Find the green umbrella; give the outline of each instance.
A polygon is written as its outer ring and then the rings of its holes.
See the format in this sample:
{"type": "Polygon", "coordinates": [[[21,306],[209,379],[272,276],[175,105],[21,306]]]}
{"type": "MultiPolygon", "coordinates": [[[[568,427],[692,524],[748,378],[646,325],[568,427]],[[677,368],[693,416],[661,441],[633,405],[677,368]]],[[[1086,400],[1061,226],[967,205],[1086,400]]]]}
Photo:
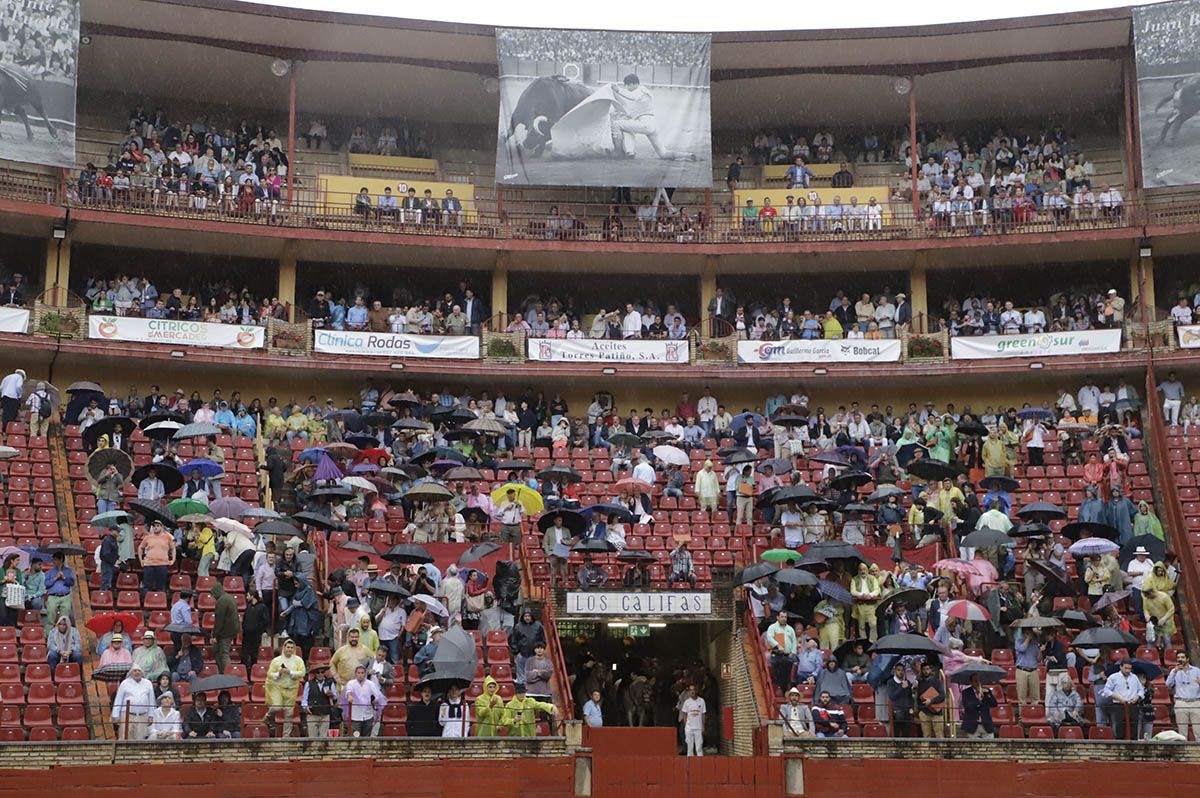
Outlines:
{"type": "Polygon", "coordinates": [[[131,516],[127,512],[119,510],[115,510],[98,514],[93,517],[90,522],[93,526],[114,528],[121,523],[126,523],[131,520],[131,516]]]}
{"type": "Polygon", "coordinates": [[[760,559],[767,562],[784,563],[790,560],[793,560],[798,562],[802,559],[802,555],[798,552],[790,549],[770,549],[761,554],[760,559]]]}
{"type": "Polygon", "coordinates": [[[178,517],[191,514],[208,514],[209,508],[207,504],[191,498],[179,498],[172,501],[168,504],[168,509],[178,517]]]}

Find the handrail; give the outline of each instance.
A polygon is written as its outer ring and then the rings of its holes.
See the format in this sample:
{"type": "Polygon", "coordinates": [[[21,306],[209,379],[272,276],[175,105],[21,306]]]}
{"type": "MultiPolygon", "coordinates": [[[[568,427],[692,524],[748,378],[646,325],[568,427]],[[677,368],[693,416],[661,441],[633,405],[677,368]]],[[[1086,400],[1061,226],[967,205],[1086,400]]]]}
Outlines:
{"type": "Polygon", "coordinates": [[[543,604],[547,642],[551,641],[554,654],[555,669],[557,673],[564,711],[561,720],[574,719],[575,715],[574,698],[570,678],[557,628],[557,622],[553,600],[548,600],[543,604]]]}
{"type": "MultiPolygon", "coordinates": [[[[1171,475],[1165,424],[1161,406],[1157,400],[1157,385],[1152,365],[1146,373],[1146,408],[1149,418],[1146,428],[1149,432],[1148,438],[1166,522],[1165,526],[1171,546],[1178,555],[1183,589],[1177,595],[1194,630],[1200,623],[1200,567],[1195,550],[1191,546],[1177,486],[1171,475]]],[[[1200,651],[1200,641],[1193,640],[1192,651],[1193,657],[1200,651]]]]}

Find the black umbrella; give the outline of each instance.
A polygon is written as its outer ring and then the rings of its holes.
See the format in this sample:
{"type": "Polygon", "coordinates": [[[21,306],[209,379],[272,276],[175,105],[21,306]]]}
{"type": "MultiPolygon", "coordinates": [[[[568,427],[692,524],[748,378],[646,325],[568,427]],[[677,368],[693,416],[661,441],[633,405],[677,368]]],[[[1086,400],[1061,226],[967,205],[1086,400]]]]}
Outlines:
{"type": "Polygon", "coordinates": [[[395,420],[395,416],[383,412],[375,411],[363,414],[362,419],[365,424],[372,427],[379,427],[390,424],[395,420]]]}
{"type": "Polygon", "coordinates": [[[921,454],[921,459],[930,459],[930,453],[928,447],[920,443],[913,442],[898,446],[895,453],[895,460],[898,466],[905,468],[916,459],[917,452],[921,454]]]}
{"type": "Polygon", "coordinates": [[[348,443],[355,446],[361,450],[376,448],[380,445],[379,439],[375,436],[362,434],[344,435],[343,442],[348,443]]]}
{"type": "Polygon", "coordinates": [[[841,662],[849,655],[853,653],[853,649],[857,645],[863,646],[864,651],[868,650],[871,644],[869,638],[854,638],[846,640],[834,649],[832,653],[834,658],[841,662]]]}
{"type": "Polygon", "coordinates": [[[486,511],[479,507],[467,507],[459,512],[467,523],[489,523],[490,517],[486,511]]]}
{"type": "Polygon", "coordinates": [[[941,654],[941,648],[931,639],[923,635],[902,633],[880,637],[870,649],[873,653],[888,654],[941,654]]]}
{"type": "Polygon", "coordinates": [[[814,574],[819,574],[827,572],[832,569],[829,562],[823,559],[818,554],[809,553],[804,555],[798,563],[796,567],[807,571],[814,574]]]}
{"type": "Polygon", "coordinates": [[[982,663],[969,663],[958,670],[950,676],[950,682],[963,685],[970,684],[973,678],[979,677],[984,685],[998,683],[1008,675],[1006,669],[998,666],[982,663]]]}
{"type": "Polygon", "coordinates": [[[646,441],[655,441],[670,440],[674,438],[675,436],[663,430],[659,430],[649,430],[641,435],[642,439],[646,441]]]}
{"type": "Polygon", "coordinates": [[[332,517],[309,511],[302,511],[293,514],[292,519],[306,525],[310,526],[323,530],[335,530],[343,528],[344,524],[332,518],[332,517]]]}
{"type": "Polygon", "coordinates": [[[577,542],[571,549],[572,552],[590,553],[609,553],[617,550],[612,543],[605,539],[590,538],[577,542]]]}
{"type": "Polygon", "coordinates": [[[477,419],[475,413],[466,408],[461,405],[456,405],[449,407],[439,407],[430,412],[430,420],[436,423],[445,423],[451,425],[462,424],[477,419]]]}
{"type": "Polygon", "coordinates": [[[340,485],[329,485],[316,488],[309,496],[320,497],[339,498],[348,499],[353,498],[354,494],[353,490],[348,487],[340,485]]]}
{"type": "Polygon", "coordinates": [[[792,469],[792,462],[784,458],[770,458],[760,463],[757,467],[758,472],[763,472],[769,466],[776,475],[780,475],[790,473],[792,469]]]}
{"type": "Polygon", "coordinates": [[[908,610],[917,610],[923,608],[930,596],[927,591],[915,588],[895,590],[883,596],[876,608],[877,619],[882,624],[886,618],[888,610],[898,604],[903,604],[908,610]]]}
{"type": "Polygon", "coordinates": [[[534,468],[534,463],[530,461],[518,460],[506,460],[497,463],[495,467],[497,472],[504,470],[530,470],[534,468]]]}
{"type": "Polygon", "coordinates": [[[598,514],[601,518],[607,520],[609,516],[616,516],[618,521],[625,523],[629,523],[633,521],[633,515],[626,506],[618,504],[604,504],[590,505],[579,512],[593,517],[598,514]]]}
{"type": "Polygon", "coordinates": [[[799,567],[794,568],[782,568],[771,577],[778,583],[796,586],[817,586],[820,580],[816,575],[799,567]]]}
{"type": "Polygon", "coordinates": [[[368,583],[366,587],[368,591],[398,596],[405,599],[411,595],[409,591],[397,584],[388,580],[381,579],[377,579],[368,583]]]}
{"type": "Polygon", "coordinates": [[[781,569],[777,564],[768,562],[760,562],[746,567],[736,572],[734,576],[734,585],[740,585],[749,584],[765,576],[771,576],[781,569]]]}
{"type": "Polygon", "coordinates": [[[1136,647],[1139,643],[1136,637],[1117,628],[1101,626],[1087,629],[1081,632],[1071,643],[1072,647],[1088,648],[1105,646],[1118,647],[1136,647]]]}
{"type": "Polygon", "coordinates": [[[86,448],[90,449],[94,448],[100,435],[109,435],[111,441],[111,435],[117,426],[121,425],[124,435],[128,436],[136,426],[136,422],[126,416],[106,416],[87,427],[82,434],[86,448]]]}
{"type": "Polygon", "coordinates": [[[1035,502],[1021,508],[1015,515],[1023,519],[1041,521],[1066,518],[1067,514],[1064,510],[1056,505],[1046,502],[1035,502]]]}
{"type": "Polygon", "coordinates": [[[194,624],[186,623],[172,623],[163,627],[163,631],[172,634],[187,634],[195,636],[202,636],[205,634],[203,630],[194,624]]]}
{"type": "Polygon", "coordinates": [[[554,518],[562,517],[563,527],[569,530],[574,537],[581,534],[588,528],[588,521],[581,512],[569,510],[555,510],[544,513],[537,522],[538,529],[543,532],[554,526],[554,518]]]}
{"type": "Polygon", "coordinates": [[[433,671],[422,678],[417,684],[417,688],[430,687],[435,690],[445,690],[452,686],[463,688],[469,687],[474,678],[478,662],[474,640],[458,625],[444,632],[439,639],[437,649],[431,660],[433,671]]]}
{"type": "Polygon", "coordinates": [[[472,544],[458,559],[458,564],[462,565],[480,560],[500,550],[501,547],[497,544],[489,542],[472,544]]]}
{"type": "Polygon", "coordinates": [[[1025,568],[1032,568],[1047,577],[1047,585],[1055,590],[1053,595],[1074,596],[1079,592],[1073,580],[1069,579],[1066,573],[1047,561],[1035,559],[1025,559],[1025,568]]]}
{"type": "Polygon", "coordinates": [[[1113,591],[1105,593],[1097,600],[1093,604],[1091,609],[1095,612],[1099,612],[1111,605],[1115,605],[1127,599],[1131,596],[1131,591],[1127,590],[1122,590],[1118,591],[1113,591]]]}
{"type": "Polygon", "coordinates": [[[150,471],[154,471],[163,484],[165,492],[169,496],[182,488],[185,481],[183,475],[174,467],[166,463],[151,463],[135,469],[130,480],[136,485],[140,485],[142,481],[148,477],[150,471]]]}
{"type": "MultiPolygon", "coordinates": [[[[1037,617],[1028,617],[1019,619],[1011,623],[1012,628],[1021,629],[1032,629],[1036,630],[1061,628],[1067,623],[1059,618],[1039,616],[1037,617]]],[[[995,619],[999,614],[999,608],[992,614],[995,619]]],[[[1085,615],[1077,610],[1069,611],[1081,615],[1085,615]]],[[[1087,626],[1079,627],[1080,628],[1087,628],[1087,626]]],[[[991,612],[990,606],[988,611],[991,612]]],[[[1088,625],[1094,625],[1094,623],[1088,625]]]]}
{"type": "Polygon", "coordinates": [[[133,462],[129,455],[123,451],[110,447],[94,451],[88,459],[86,466],[88,474],[97,481],[109,465],[115,465],[118,471],[124,480],[128,480],[133,472],[133,462]]]}
{"type": "Polygon", "coordinates": [[[772,424],[776,426],[795,427],[808,425],[808,419],[804,417],[790,414],[781,414],[772,419],[772,424]]]}
{"type": "Polygon", "coordinates": [[[232,690],[250,686],[247,682],[235,676],[223,674],[217,674],[198,679],[191,685],[191,693],[206,692],[212,692],[224,690],[232,690]]]}
{"type": "Polygon", "coordinates": [[[1140,547],[1146,550],[1151,561],[1156,562],[1162,561],[1165,555],[1166,545],[1164,541],[1153,535],[1141,535],[1134,538],[1121,547],[1118,559],[1122,569],[1126,569],[1129,563],[1135,558],[1135,551],[1140,547]]]}
{"type": "Polygon", "coordinates": [[[1097,627],[1099,624],[1091,613],[1075,609],[1070,609],[1062,611],[1057,618],[1061,626],[1065,626],[1069,628],[1084,630],[1097,627]]]}
{"type": "Polygon", "coordinates": [[[176,520],[172,512],[165,506],[156,501],[152,501],[140,499],[134,499],[127,503],[127,509],[142,515],[149,524],[157,520],[161,521],[169,528],[175,528],[176,520]]]}
{"type": "Polygon", "coordinates": [[[756,455],[748,450],[744,449],[740,449],[726,457],[725,463],[731,465],[735,465],[754,462],[758,459],[756,455]]]}
{"type": "Polygon", "coordinates": [[[840,541],[820,541],[809,546],[805,553],[806,558],[810,555],[821,558],[826,561],[841,560],[850,560],[858,562],[868,562],[861,552],[853,545],[840,541]]]}
{"type": "Polygon", "coordinates": [[[422,404],[421,398],[411,391],[405,391],[394,396],[387,400],[386,405],[393,408],[412,407],[416,407],[422,404]]]}
{"type": "Polygon", "coordinates": [[[632,433],[625,431],[618,431],[607,438],[608,442],[614,446],[621,447],[634,447],[639,446],[642,442],[640,437],[632,433]]]}
{"type": "Polygon", "coordinates": [[[258,534],[270,536],[293,537],[304,537],[304,533],[295,526],[283,520],[269,520],[252,527],[252,531],[258,534]]]}
{"type": "Polygon", "coordinates": [[[869,503],[882,503],[892,496],[903,496],[907,492],[893,485],[880,485],[864,500],[869,503]]]}
{"type": "Polygon", "coordinates": [[[961,546],[972,548],[981,548],[1008,545],[1013,542],[1011,537],[1005,533],[989,527],[984,527],[967,534],[960,542],[961,546]]]}
{"type": "Polygon", "coordinates": [[[369,544],[361,541],[350,540],[339,544],[337,548],[343,550],[357,552],[367,554],[378,555],[377,550],[369,544]]]}
{"type": "Polygon", "coordinates": [[[980,487],[990,491],[993,490],[998,491],[1011,492],[1015,491],[1019,488],[1020,484],[1016,479],[1001,475],[985,476],[979,483],[980,487]]]}
{"type": "Polygon", "coordinates": [[[426,431],[430,431],[431,427],[428,423],[414,418],[402,418],[392,423],[391,428],[401,430],[426,431]]]}
{"type": "Polygon", "coordinates": [[[44,545],[38,547],[38,551],[52,555],[58,553],[68,556],[82,555],[87,554],[87,550],[80,546],[73,544],[61,542],[57,542],[44,545]]]}
{"type": "Polygon", "coordinates": [[[909,473],[920,478],[935,481],[952,479],[959,473],[957,468],[947,463],[934,459],[922,459],[910,463],[905,470],[909,473]]]}
{"type": "Polygon", "coordinates": [[[448,447],[443,447],[439,446],[430,449],[413,458],[412,462],[423,465],[438,460],[454,460],[461,464],[467,461],[466,456],[459,450],[448,447]]]}
{"type": "MultiPolygon", "coordinates": [[[[418,464],[412,463],[407,463],[392,469],[401,473],[411,479],[419,479],[428,476],[427,470],[418,464]]],[[[388,469],[384,469],[379,473],[383,474],[388,469]]]]}
{"type": "Polygon", "coordinates": [[[467,440],[476,438],[480,433],[474,430],[463,428],[459,428],[446,431],[441,436],[449,441],[467,440]]]}
{"type": "MultiPolygon", "coordinates": [[[[1131,659],[1132,673],[1144,676],[1148,681],[1153,680],[1162,675],[1163,671],[1159,665],[1151,661],[1140,659],[1131,659]]],[[[1110,676],[1120,670],[1121,663],[1117,662],[1108,665],[1105,670],[1105,674],[1110,676]]]]}
{"type": "Polygon", "coordinates": [[[866,484],[872,481],[871,475],[865,472],[857,471],[850,471],[841,474],[831,479],[829,483],[830,487],[839,490],[849,490],[866,484]]]}
{"type": "Polygon", "coordinates": [[[1084,537],[1099,537],[1114,541],[1119,539],[1119,531],[1110,525],[1098,522],[1086,522],[1074,521],[1063,526],[1059,533],[1072,540],[1078,540],[1084,537]]]}
{"type": "Polygon", "coordinates": [[[986,436],[990,432],[986,426],[977,421],[966,421],[958,424],[955,428],[955,433],[959,435],[972,436],[986,436]]]}
{"type": "Polygon", "coordinates": [[[841,511],[845,513],[851,513],[874,514],[878,512],[878,508],[873,504],[858,502],[852,502],[840,507],[841,511]]]}
{"type": "Polygon", "coordinates": [[[624,549],[617,555],[616,560],[620,562],[633,563],[651,563],[655,561],[655,556],[648,551],[631,549],[624,549]]]}
{"type": "Polygon", "coordinates": [[[1052,530],[1044,523],[1033,522],[1029,523],[1024,523],[1008,531],[1009,537],[1044,537],[1052,534],[1052,530]]]}
{"type": "Polygon", "coordinates": [[[86,392],[104,393],[102,387],[93,382],[87,381],[79,381],[71,384],[65,389],[67,393],[86,392]]]}
{"type": "Polygon", "coordinates": [[[814,500],[819,500],[821,497],[807,485],[801,484],[779,487],[772,500],[772,504],[777,505],[784,504],[793,502],[798,503],[802,503],[814,500]]]}
{"type": "Polygon", "coordinates": [[[555,482],[565,482],[569,483],[582,482],[583,479],[579,472],[574,469],[564,465],[554,465],[550,467],[537,472],[536,477],[540,480],[549,480],[555,482]]]}
{"type": "Polygon", "coordinates": [[[422,546],[415,544],[399,544],[392,547],[382,555],[383,559],[398,563],[413,564],[424,564],[434,562],[435,558],[422,546]]]}

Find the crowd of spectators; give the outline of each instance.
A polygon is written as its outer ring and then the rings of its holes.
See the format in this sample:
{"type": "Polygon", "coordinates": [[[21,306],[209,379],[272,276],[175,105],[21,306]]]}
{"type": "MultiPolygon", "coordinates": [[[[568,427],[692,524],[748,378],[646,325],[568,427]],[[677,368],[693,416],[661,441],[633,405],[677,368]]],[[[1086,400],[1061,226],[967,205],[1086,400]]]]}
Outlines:
{"type": "Polygon", "coordinates": [[[24,279],[24,275],[18,272],[14,272],[11,277],[0,275],[0,305],[14,307],[24,307],[30,298],[27,294],[27,286],[24,279]]]}
{"type": "Polygon", "coordinates": [[[1095,329],[1120,329],[1126,317],[1126,304],[1115,288],[1105,291],[1093,289],[1082,293],[1069,290],[1052,295],[1045,304],[1036,303],[1022,309],[1015,306],[1014,302],[990,297],[971,295],[960,301],[953,296],[947,297],[942,308],[943,313],[930,328],[931,333],[944,330],[952,336],[1032,334],[1047,332],[1085,331],[1095,329]]]}
{"type": "Polygon", "coordinates": [[[385,308],[382,297],[373,297],[365,286],[357,285],[348,294],[354,298],[348,301],[345,293],[318,288],[306,309],[313,326],[336,330],[353,330],[402,334],[453,335],[478,335],[489,316],[485,303],[468,283],[461,281],[455,289],[445,291],[440,298],[416,298],[411,291],[398,287],[390,298],[391,305],[385,308]]]}
{"type": "Polygon", "coordinates": [[[84,295],[91,313],[158,319],[168,319],[244,325],[266,325],[268,318],[287,320],[289,308],[274,297],[258,297],[246,287],[237,291],[229,280],[205,284],[198,290],[176,287],[163,294],[147,276],[118,274],[112,278],[93,277],[89,279],[84,295]]]}
{"type": "MultiPolygon", "coordinates": [[[[393,124],[385,122],[379,126],[377,134],[373,135],[369,132],[367,126],[360,124],[354,126],[347,139],[348,151],[353,154],[371,154],[389,156],[402,156],[428,159],[433,156],[424,131],[414,131],[404,122],[393,124]]],[[[324,120],[318,118],[313,120],[305,137],[309,149],[320,149],[322,142],[329,139],[328,128],[324,120]]],[[[331,140],[331,146],[337,147],[331,140]]]]}
{"type": "Polygon", "coordinates": [[[633,62],[645,65],[657,64],[695,67],[708,47],[708,38],[702,35],[681,33],[622,31],[557,30],[507,28],[498,30],[496,36],[497,51],[500,57],[533,62],[600,64],[628,64],[632,55],[639,58],[633,62]]]}
{"type": "Polygon", "coordinates": [[[63,79],[74,83],[77,73],[77,58],[76,45],[80,21],[79,5],[71,0],[4,0],[0,5],[0,64],[14,65],[39,78],[63,79]]]}

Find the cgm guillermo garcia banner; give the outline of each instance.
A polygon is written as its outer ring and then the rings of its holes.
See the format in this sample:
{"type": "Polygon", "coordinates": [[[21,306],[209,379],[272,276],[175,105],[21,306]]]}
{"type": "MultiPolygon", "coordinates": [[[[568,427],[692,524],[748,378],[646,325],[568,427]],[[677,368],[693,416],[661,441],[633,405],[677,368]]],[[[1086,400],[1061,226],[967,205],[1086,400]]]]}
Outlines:
{"type": "Polygon", "coordinates": [[[528,360],[559,362],[599,362],[685,364],[689,362],[689,343],[685,340],[661,340],[557,339],[527,339],[528,360]]]}
{"type": "Polygon", "coordinates": [[[951,359],[976,359],[1042,357],[1119,352],[1121,342],[1121,329],[1036,334],[958,337],[951,338],[951,359]]]}
{"type": "Polygon", "coordinates": [[[89,338],[106,340],[129,341],[172,345],[240,349],[251,349],[264,348],[265,336],[263,327],[162,319],[150,319],[94,315],[89,317],[89,338]]]}
{"type": "Polygon", "coordinates": [[[461,359],[477,359],[481,356],[479,339],[474,336],[447,336],[417,335],[351,331],[316,330],[314,334],[314,349],[318,352],[335,354],[400,358],[461,359]]]}
{"type": "Polygon", "coordinates": [[[859,339],[833,340],[818,339],[812,340],[758,341],[738,341],[738,364],[797,363],[811,363],[898,362],[901,355],[901,342],[897,340],[871,340],[859,339]]]}

